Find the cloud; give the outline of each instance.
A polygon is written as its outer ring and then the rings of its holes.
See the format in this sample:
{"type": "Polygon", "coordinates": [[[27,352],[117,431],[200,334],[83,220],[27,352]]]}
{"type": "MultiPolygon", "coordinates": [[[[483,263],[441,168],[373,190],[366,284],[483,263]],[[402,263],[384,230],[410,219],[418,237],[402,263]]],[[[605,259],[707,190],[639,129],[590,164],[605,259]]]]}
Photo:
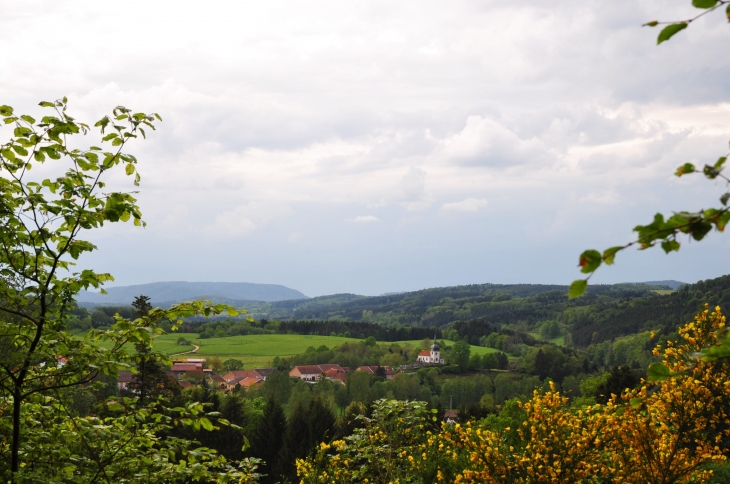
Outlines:
{"type": "Polygon", "coordinates": [[[217,235],[240,237],[246,236],[266,225],[273,219],[292,212],[290,208],[286,205],[282,204],[254,201],[246,204],[237,206],[234,210],[229,211],[225,211],[216,215],[214,222],[206,227],[206,232],[217,235]]]}
{"type": "MultiPolygon", "coordinates": [[[[98,232],[100,260],[121,284],[165,277],[216,279],[227,277],[291,284],[308,294],[348,291],[380,294],[384,275],[400,288],[482,281],[490,274],[512,274],[523,282],[570,280],[561,268],[526,262],[500,268],[506,250],[550,260],[572,245],[603,246],[603,241],[649,220],[654,212],[709,207],[720,197],[701,177],[671,177],[675,167],[690,160],[700,165],[723,154],[730,131],[730,58],[724,53],[728,34],[720,16],[707,15],[667,43],[655,46],[656,31],[638,27],[651,18],[685,18],[686,6],[658,0],[600,0],[586,5],[573,1],[473,2],[458,0],[446,8],[435,2],[375,0],[350,4],[326,0],[312,4],[288,0],[251,9],[245,2],[204,3],[180,0],[173,12],[163,3],[130,0],[121,4],[80,0],[76,2],[15,2],[4,7],[0,22],[0,70],[14,73],[0,81],[0,102],[39,118],[38,101],[69,95],[71,116],[92,124],[116,105],[163,115],[156,131],[124,148],[138,158],[142,182],[138,199],[148,225],[143,231],[110,226],[98,232]],[[435,213],[477,213],[488,206],[501,230],[498,239],[466,217],[435,217],[435,213]],[[104,45],[87,39],[124,37],[126,48],[108,57],[104,45]],[[344,221],[369,224],[367,234],[338,233],[344,221]],[[103,255],[128,251],[148,258],[132,264],[103,255]],[[203,252],[207,263],[175,269],[203,252]],[[333,269],[324,277],[310,277],[325,266],[333,269]],[[448,232],[462,237],[444,236],[443,220],[449,218],[448,232]],[[48,41],[50,31],[64,31],[64,36],[48,41]],[[458,246],[465,259],[450,259],[458,246]]],[[[109,178],[109,190],[137,190],[123,173],[109,178]]],[[[32,176],[43,176],[45,167],[35,164],[32,176]]],[[[666,270],[666,258],[648,272],[666,270]]],[[[0,143],[13,132],[0,129],[0,143]]],[[[94,145],[91,135],[80,142],[94,145]]]]}
{"type": "Polygon", "coordinates": [[[478,209],[486,207],[488,204],[487,200],[483,198],[482,199],[478,199],[471,197],[458,202],[445,203],[441,206],[441,210],[450,211],[476,212],[478,209]]]}
{"type": "Polygon", "coordinates": [[[364,216],[357,216],[351,219],[348,219],[349,222],[362,223],[378,222],[380,220],[375,216],[371,215],[368,215],[364,216]]]}

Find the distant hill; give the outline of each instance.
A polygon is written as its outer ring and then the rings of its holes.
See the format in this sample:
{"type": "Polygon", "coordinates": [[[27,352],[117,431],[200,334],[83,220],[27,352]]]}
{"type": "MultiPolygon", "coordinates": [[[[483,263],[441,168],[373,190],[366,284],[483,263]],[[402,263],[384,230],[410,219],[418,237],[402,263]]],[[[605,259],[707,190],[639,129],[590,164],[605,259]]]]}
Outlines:
{"type": "Polygon", "coordinates": [[[112,287],[106,289],[109,294],[103,295],[99,293],[84,291],[79,294],[76,301],[81,305],[126,305],[131,304],[135,297],[141,295],[149,296],[153,305],[163,307],[178,302],[194,300],[204,298],[219,303],[239,303],[256,301],[268,302],[309,299],[306,295],[296,290],[281,285],[269,284],[214,282],[196,282],[170,281],[136,285],[112,287]]]}
{"type": "Polygon", "coordinates": [[[666,285],[633,284],[591,285],[585,297],[569,301],[567,296],[568,286],[562,285],[516,284],[511,285],[493,284],[480,284],[450,287],[433,288],[383,296],[368,297],[351,294],[341,294],[317,297],[311,299],[247,304],[243,306],[256,319],[362,321],[391,325],[397,324],[423,327],[442,326],[459,320],[482,319],[498,327],[522,323],[528,327],[549,320],[557,319],[566,308],[631,299],[658,296],[652,291],[669,289],[666,285]]]}
{"type": "Polygon", "coordinates": [[[687,285],[687,283],[682,282],[674,280],[663,280],[661,281],[651,281],[640,283],[641,284],[651,285],[662,286],[662,285],[667,286],[674,290],[678,289],[682,286],[687,285]]]}

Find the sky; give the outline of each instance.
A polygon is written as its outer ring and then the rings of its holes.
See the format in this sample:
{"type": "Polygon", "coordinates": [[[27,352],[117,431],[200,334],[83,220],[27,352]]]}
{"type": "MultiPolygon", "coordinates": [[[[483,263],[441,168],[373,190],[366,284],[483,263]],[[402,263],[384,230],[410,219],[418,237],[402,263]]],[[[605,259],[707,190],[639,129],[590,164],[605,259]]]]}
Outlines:
{"type": "MultiPolygon", "coordinates": [[[[163,116],[156,132],[127,149],[138,158],[142,182],[137,195],[147,226],[143,229],[120,223],[83,235],[99,247],[78,265],[114,274],[116,286],[169,280],[279,283],[312,296],[347,292],[368,295],[474,283],[568,283],[580,276],[576,260],[585,248],[603,249],[631,241],[633,226],[650,222],[654,214],[716,206],[725,186],[696,176],[677,178],[672,173],[682,162],[711,163],[727,152],[730,135],[730,58],[726,55],[730,29],[722,13],[707,16],[659,47],[655,44],[658,30],[640,26],[650,20],[681,20],[696,13],[689,0],[553,0],[384,1],[154,2],[42,1],[0,2],[0,103],[37,117],[43,112],[36,103],[68,96],[70,114],[91,124],[118,105],[163,116]]],[[[683,240],[681,252],[667,255],[659,249],[621,254],[613,267],[600,269],[592,281],[606,283],[670,279],[692,282],[730,273],[730,237],[714,232],[700,243],[683,240]]],[[[109,183],[115,190],[134,190],[130,179],[112,173],[109,183]]],[[[0,141],[11,133],[0,127],[0,141]]]]}

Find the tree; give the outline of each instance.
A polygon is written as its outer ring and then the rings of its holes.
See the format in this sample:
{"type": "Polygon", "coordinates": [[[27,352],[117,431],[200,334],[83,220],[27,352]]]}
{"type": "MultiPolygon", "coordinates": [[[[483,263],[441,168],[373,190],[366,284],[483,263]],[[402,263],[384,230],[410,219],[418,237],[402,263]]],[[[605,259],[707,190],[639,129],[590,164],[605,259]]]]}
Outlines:
{"type": "Polygon", "coordinates": [[[99,288],[113,277],[90,270],[74,271],[75,260],[97,247],[80,237],[83,231],[101,227],[106,223],[133,221],[135,226],[144,226],[135,198],[129,193],[105,190],[105,179],[122,167],[138,186],[137,158],[122,151],[129,141],[145,134],[161,118],[119,107],[96,123],[104,143],[112,144],[107,152],[96,145],[82,150],[74,136],[91,132],[91,128],[68,115],[66,99],[39,104],[51,111],[38,122],[29,115],[16,115],[10,106],[0,106],[0,117],[13,128],[13,135],[0,148],[0,246],[0,425],[0,475],[3,482],[117,481],[132,480],[139,471],[148,472],[150,483],[183,479],[212,478],[211,468],[218,468],[225,480],[237,476],[248,479],[251,475],[232,470],[223,459],[199,447],[194,458],[200,466],[183,469],[178,460],[188,461],[197,443],[159,437],[175,425],[213,426],[201,405],[172,410],[131,397],[109,402],[103,416],[80,416],[72,411],[73,388],[94,386],[100,375],[115,376],[118,369],[134,367],[135,359],[124,350],[126,343],[148,342],[163,331],[157,327],[160,321],[202,314],[239,313],[227,306],[196,302],[154,311],[133,321],[117,316],[104,323],[113,325],[108,331],[92,330],[83,341],[66,331],[75,296],[83,289],[99,288]],[[32,165],[45,165],[38,177],[32,178],[32,165]],[[106,350],[93,342],[104,342],[106,350]]]}
{"type": "Polygon", "coordinates": [[[621,395],[624,391],[635,388],[640,383],[640,379],[634,375],[630,368],[626,366],[614,366],[608,374],[607,378],[597,386],[595,395],[597,403],[607,403],[612,397],[612,395],[621,395]]]}
{"type": "Polygon", "coordinates": [[[148,302],[150,301],[150,297],[144,295],[141,295],[134,298],[136,299],[132,302],[132,306],[135,310],[135,315],[138,317],[142,317],[148,315],[152,308],[152,305],[148,302]]]}
{"type": "Polygon", "coordinates": [[[305,458],[312,449],[309,422],[311,418],[306,409],[301,403],[296,405],[287,422],[287,428],[284,437],[281,452],[279,457],[278,474],[292,481],[296,479],[296,470],[295,463],[296,459],[305,458]]]}
{"type": "Polygon", "coordinates": [[[365,371],[354,371],[347,375],[347,388],[353,402],[358,402],[366,404],[370,402],[370,377],[365,371]]]}
{"type": "Polygon", "coordinates": [[[236,359],[228,359],[223,362],[222,365],[223,370],[230,371],[242,370],[244,369],[244,365],[240,360],[236,359]]]}
{"type": "Polygon", "coordinates": [[[458,340],[454,345],[451,350],[450,357],[450,362],[459,366],[460,371],[465,372],[469,367],[469,361],[471,352],[469,343],[465,340],[458,340]]]}
{"type": "Polygon", "coordinates": [[[262,417],[251,438],[251,452],[254,456],[263,460],[262,472],[268,475],[261,481],[265,483],[271,483],[275,482],[275,473],[279,455],[283,440],[287,427],[286,419],[283,411],[281,405],[276,402],[272,396],[267,401],[262,417]]]}

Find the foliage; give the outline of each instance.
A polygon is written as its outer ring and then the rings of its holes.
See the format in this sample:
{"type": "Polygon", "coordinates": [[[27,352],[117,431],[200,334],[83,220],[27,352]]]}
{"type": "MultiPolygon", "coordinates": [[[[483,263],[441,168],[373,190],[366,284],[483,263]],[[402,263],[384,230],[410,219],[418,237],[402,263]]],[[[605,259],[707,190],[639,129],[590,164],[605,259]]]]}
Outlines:
{"type": "MultiPolygon", "coordinates": [[[[414,404],[380,401],[373,407],[385,417],[365,419],[366,426],[343,440],[321,445],[317,455],[297,463],[300,478],[305,482],[491,482],[565,482],[599,482],[668,483],[705,482],[711,475],[709,464],[721,464],[730,448],[730,389],[727,384],[730,377],[730,368],[726,362],[694,361],[690,354],[718,343],[718,335],[725,329],[725,318],[718,308],[712,314],[707,309],[678,331],[682,340],[658,347],[654,350],[671,372],[690,372],[690,378],[668,378],[656,387],[645,383],[639,388],[622,390],[603,405],[571,406],[568,399],[557,392],[553,382],[544,393],[536,390],[528,402],[511,401],[505,404],[501,412],[478,422],[470,421],[452,425],[443,424],[439,433],[427,428],[423,407],[414,404]]],[[[591,383],[595,390],[602,382],[591,383]]]]}
{"type": "Polygon", "coordinates": [[[240,360],[236,359],[228,359],[222,362],[222,369],[226,371],[230,371],[241,370],[244,368],[244,365],[240,360]]]}
{"type": "MultiPolygon", "coordinates": [[[[201,302],[180,305],[164,311],[154,310],[133,320],[113,315],[110,329],[90,331],[82,341],[68,332],[66,323],[77,307],[73,299],[81,289],[98,288],[112,276],[88,270],[74,271],[75,260],[96,248],[93,244],[80,238],[82,231],[98,228],[107,223],[133,221],[136,226],[144,226],[135,198],[129,193],[105,191],[105,179],[120,168],[138,185],[137,158],[122,151],[128,143],[160,120],[159,116],[135,113],[121,106],[97,122],[102,142],[112,144],[108,152],[94,145],[83,151],[73,136],[90,132],[91,128],[69,116],[65,100],[39,103],[52,111],[38,122],[29,115],[16,115],[10,106],[0,106],[0,115],[14,131],[9,140],[0,146],[0,243],[0,373],[0,479],[4,482],[92,482],[101,479],[117,482],[169,482],[202,478],[226,483],[234,479],[252,480],[254,461],[243,462],[244,472],[237,472],[218,455],[194,442],[163,438],[173,426],[215,427],[203,408],[195,403],[183,408],[168,408],[165,402],[148,394],[144,399],[126,398],[101,408],[96,415],[87,414],[88,404],[80,404],[90,388],[99,388],[120,369],[133,369],[143,356],[134,357],[124,349],[127,344],[151,346],[153,338],[162,332],[159,322],[193,316],[237,312],[232,308],[201,302]],[[42,178],[31,178],[33,164],[43,164],[42,178]]],[[[165,358],[149,350],[145,357],[151,362],[165,358]]]]}

